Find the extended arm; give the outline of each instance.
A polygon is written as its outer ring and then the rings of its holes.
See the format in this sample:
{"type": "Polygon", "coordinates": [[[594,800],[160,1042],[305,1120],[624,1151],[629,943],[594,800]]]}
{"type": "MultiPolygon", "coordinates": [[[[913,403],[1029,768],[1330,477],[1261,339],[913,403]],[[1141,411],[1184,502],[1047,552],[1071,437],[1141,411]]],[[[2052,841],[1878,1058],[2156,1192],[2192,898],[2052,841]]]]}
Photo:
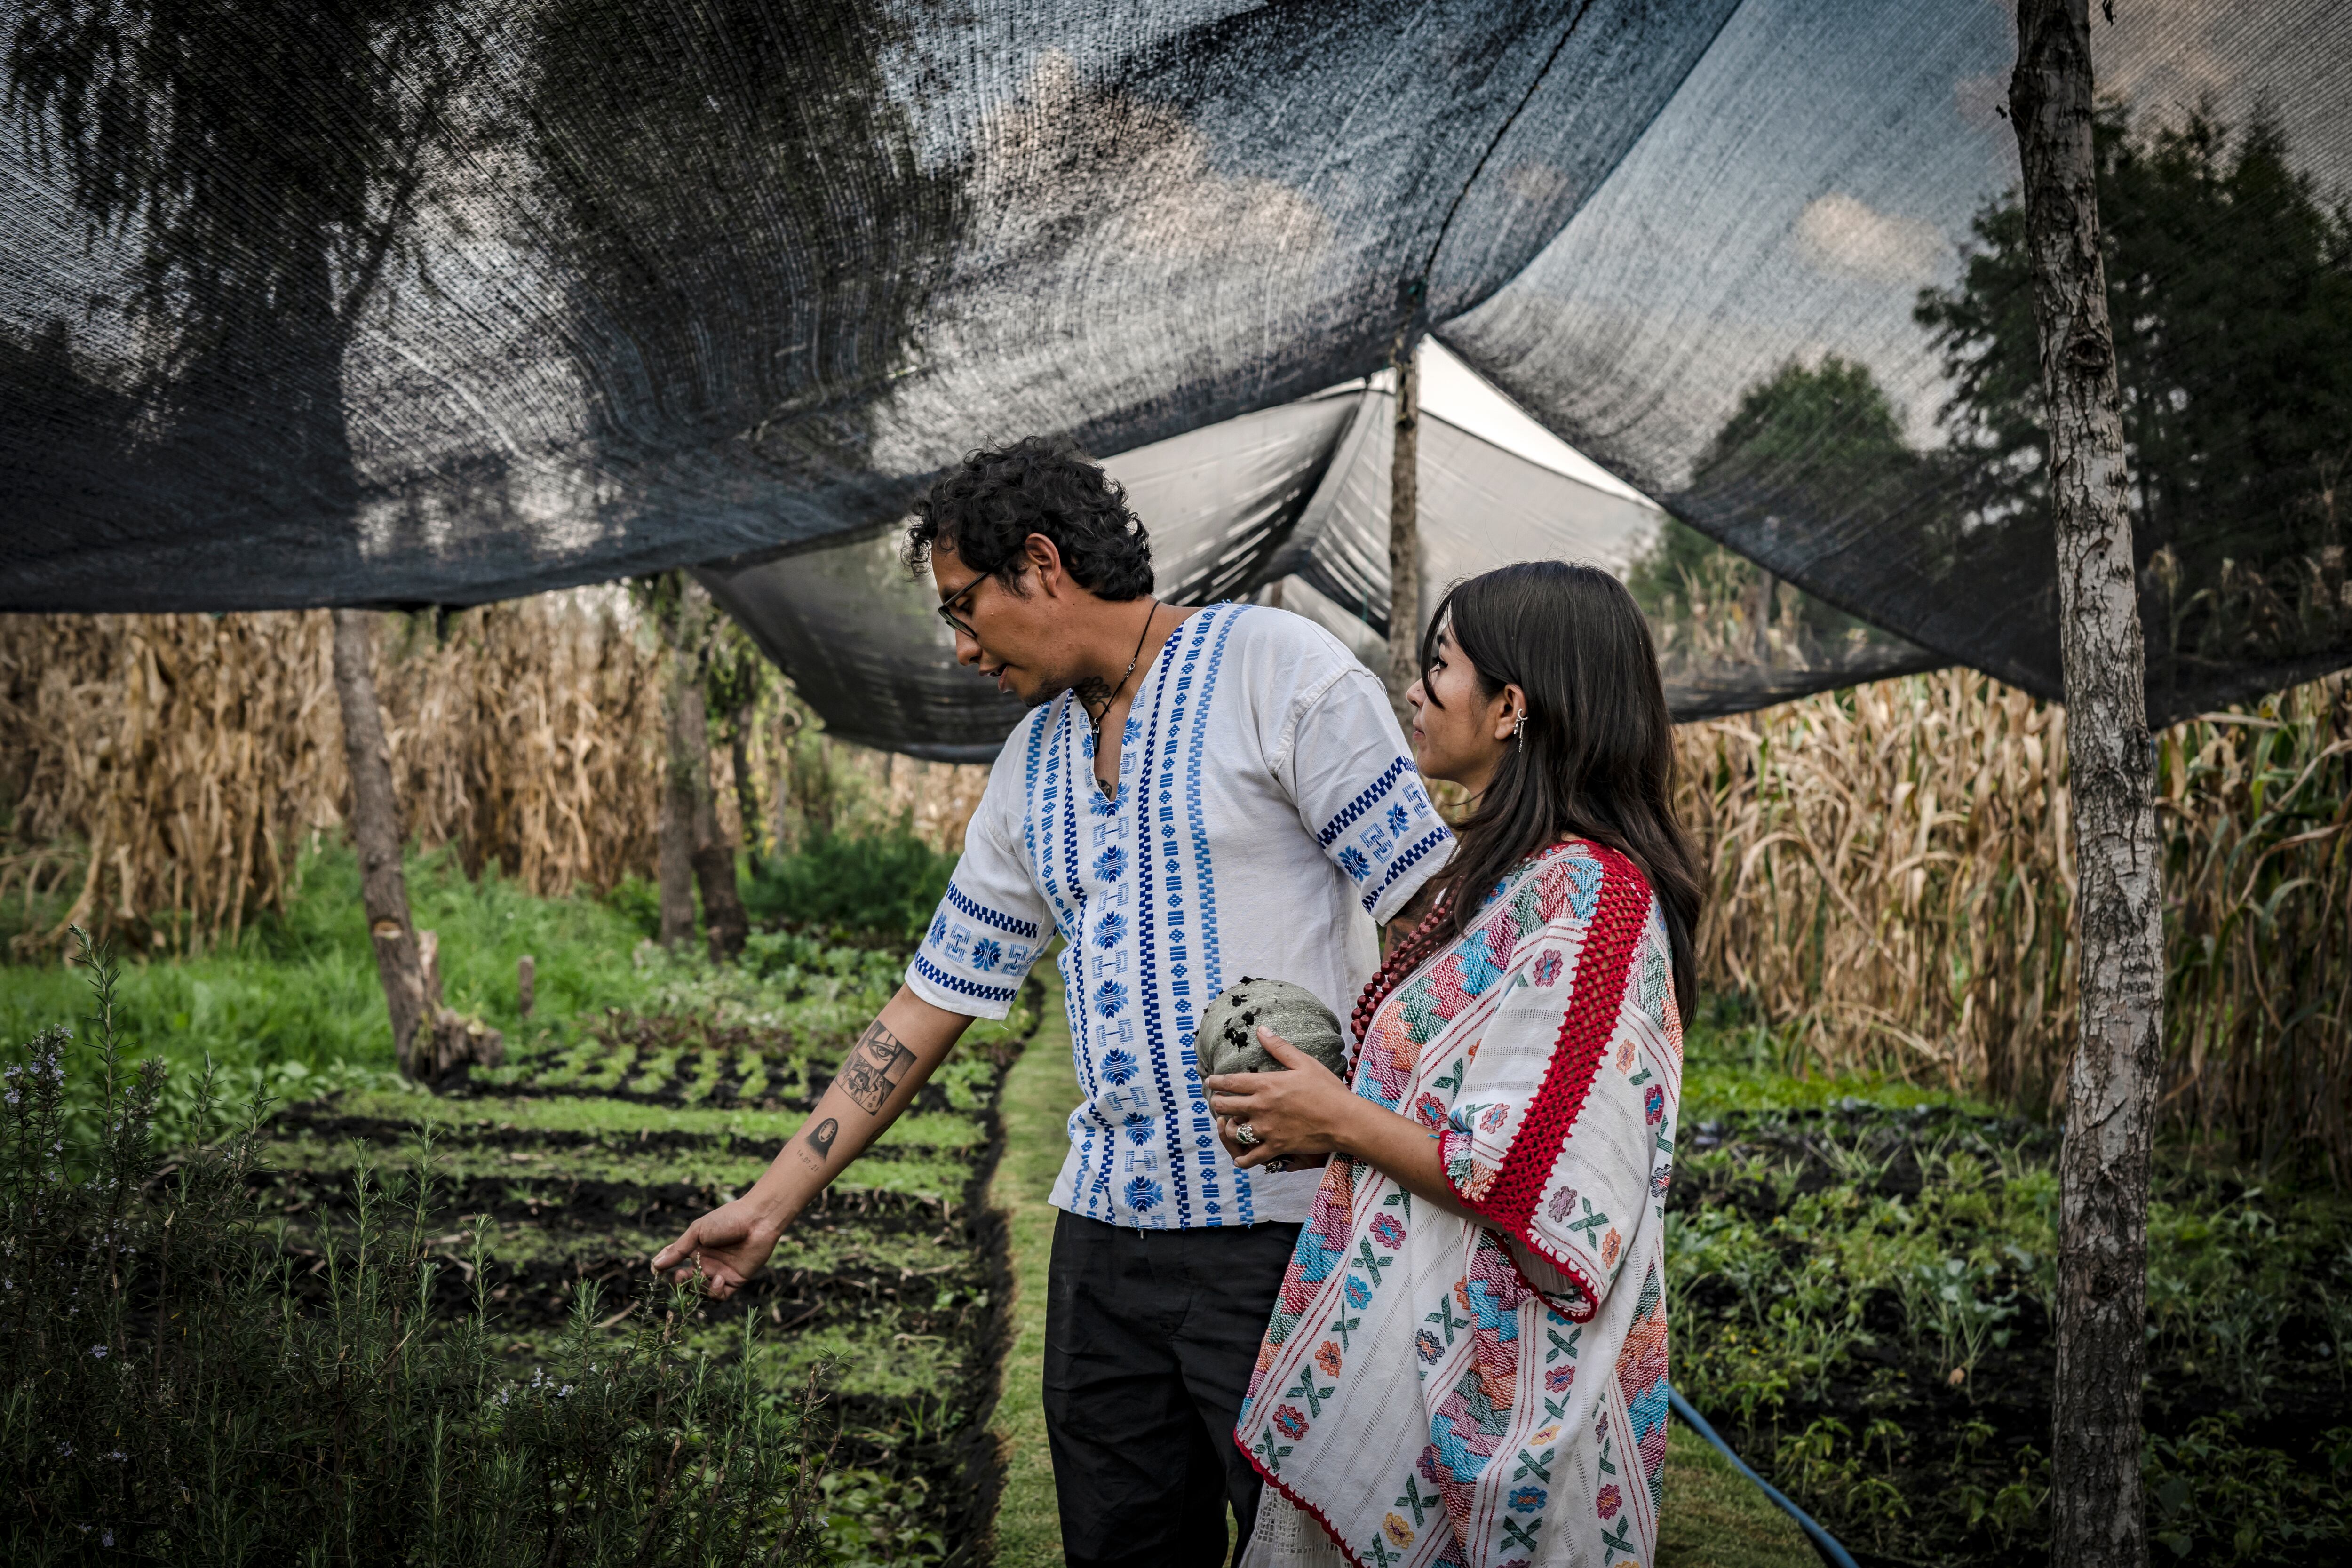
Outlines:
{"type": "Polygon", "coordinates": [[[698,1257],[712,1296],[729,1297],[765,1263],[782,1233],[815,1196],[899,1116],[972,1020],[971,1016],[937,1007],[902,985],[868,1027],[813,1111],[749,1191],[703,1215],[651,1260],[654,1268],[681,1281],[690,1277],[698,1257]]]}

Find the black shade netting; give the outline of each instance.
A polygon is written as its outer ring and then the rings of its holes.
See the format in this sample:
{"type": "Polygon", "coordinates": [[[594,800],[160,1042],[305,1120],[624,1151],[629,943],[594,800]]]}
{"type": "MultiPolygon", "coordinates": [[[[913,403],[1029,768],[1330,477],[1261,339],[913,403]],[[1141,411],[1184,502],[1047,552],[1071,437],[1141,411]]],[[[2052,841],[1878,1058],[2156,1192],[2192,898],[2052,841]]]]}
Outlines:
{"type": "MultiPolygon", "coordinates": [[[[2004,91],[2012,24],[1990,1],[1190,5],[1130,16],[1044,5],[472,4],[18,2],[10,12],[0,203],[0,603],[15,608],[132,610],[473,602],[693,562],[840,727],[877,742],[954,755],[990,746],[1010,719],[950,667],[919,586],[894,574],[887,534],[919,486],[971,446],[1045,432],[1112,455],[1156,538],[1163,589],[1194,597],[1264,587],[1343,626],[1385,627],[1386,385],[1363,382],[1424,328],[1536,418],[1691,525],[1669,525],[1622,485],[1435,413],[1422,426],[1425,605],[1453,574],[1528,553],[1577,553],[1624,570],[1658,625],[1679,711],[1726,711],[1869,674],[1959,659],[2047,694],[2058,688],[2055,614],[2004,91]]],[[[2109,107],[2105,209],[2158,718],[2352,661],[2336,477],[2352,452],[2345,18],[2314,5],[2242,10],[2205,2],[2125,6],[2095,30],[2109,107]]]]}

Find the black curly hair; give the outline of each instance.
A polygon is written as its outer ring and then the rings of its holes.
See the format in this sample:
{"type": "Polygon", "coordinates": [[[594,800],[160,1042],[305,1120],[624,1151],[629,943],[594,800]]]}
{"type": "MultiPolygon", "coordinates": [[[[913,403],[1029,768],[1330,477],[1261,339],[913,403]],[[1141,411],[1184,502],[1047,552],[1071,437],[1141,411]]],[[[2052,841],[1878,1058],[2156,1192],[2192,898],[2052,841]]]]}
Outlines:
{"type": "Polygon", "coordinates": [[[934,547],[949,548],[966,566],[994,574],[1005,587],[1017,590],[1026,538],[1040,533],[1054,542],[1072,580],[1103,600],[1129,601],[1150,593],[1154,582],[1147,531],[1127,505],[1125,491],[1104,469],[1065,444],[1033,436],[1003,447],[971,451],[959,467],[937,480],[915,504],[901,553],[910,572],[925,572],[934,547]]]}

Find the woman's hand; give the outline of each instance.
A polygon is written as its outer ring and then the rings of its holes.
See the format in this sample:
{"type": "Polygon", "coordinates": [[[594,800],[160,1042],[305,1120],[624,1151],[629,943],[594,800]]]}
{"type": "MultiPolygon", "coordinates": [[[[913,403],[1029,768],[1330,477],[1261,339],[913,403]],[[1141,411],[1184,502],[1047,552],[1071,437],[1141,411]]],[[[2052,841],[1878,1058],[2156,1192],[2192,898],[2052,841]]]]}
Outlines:
{"type": "Polygon", "coordinates": [[[1222,1074],[1207,1079],[1212,1110],[1218,1116],[1221,1138],[1237,1167],[1248,1170],[1283,1160],[1286,1168],[1319,1163],[1331,1152],[1345,1151],[1345,1133],[1365,1104],[1329,1068],[1263,1025],[1257,1028],[1257,1038],[1287,1070],[1276,1072],[1222,1074]],[[1234,1136],[1237,1125],[1249,1126],[1255,1139],[1246,1143],[1234,1136]]]}

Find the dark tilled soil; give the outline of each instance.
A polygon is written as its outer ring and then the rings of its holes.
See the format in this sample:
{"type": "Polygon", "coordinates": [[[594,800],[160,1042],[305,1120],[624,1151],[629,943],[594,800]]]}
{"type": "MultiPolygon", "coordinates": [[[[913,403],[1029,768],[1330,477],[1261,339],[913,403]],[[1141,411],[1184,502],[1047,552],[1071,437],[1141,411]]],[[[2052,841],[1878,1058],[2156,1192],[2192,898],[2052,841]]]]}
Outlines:
{"type": "MultiPolygon", "coordinates": [[[[2048,1479],[2055,1353],[2052,1321],[2026,1289],[2016,1290],[2004,1346],[1987,1348],[1963,1387],[1935,1363],[1936,1347],[1917,1342],[1896,1291],[1878,1288],[1860,1293],[1861,1321],[1871,1341],[1853,1348],[1829,1377],[1826,1399],[1790,1396],[1775,1414],[1744,1425],[1734,1411],[1710,1415],[1737,1449],[1839,1534],[1863,1568],[1956,1563],[2012,1564],[2047,1553],[2047,1519],[2039,1503],[2005,1525],[1994,1505],[2006,1487],[2038,1499],[2048,1479]],[[1909,1510],[1899,1525],[1875,1530],[1774,1459],[1782,1441],[1828,1417],[1859,1438],[1874,1421],[1892,1421],[1904,1434],[1899,1443],[1868,1447],[1864,1469],[1890,1483],[1909,1510]]],[[[1801,1196],[1843,1184],[1832,1152],[1860,1149],[1890,1163],[1864,1193],[1916,1200],[1925,1186],[1917,1149],[1957,1123],[2043,1159],[2055,1158],[2056,1135],[2030,1122],[1995,1123],[1938,1111],[1897,1116],[1865,1110],[1724,1119],[1684,1131],[1685,1147],[1766,1150],[1801,1171],[1786,1194],[1755,1179],[1710,1182],[1695,1171],[1679,1172],[1668,1203],[1671,1213],[1729,1206],[1757,1224],[1769,1224],[1801,1196]]],[[[2319,1433],[2352,1423],[2352,1401],[2332,1360],[2326,1324],[2302,1313],[2278,1323],[2275,1361],[2284,1370],[2258,1408],[2210,1377],[2183,1373],[2160,1346],[2151,1352],[2144,1418],[2149,1433],[2177,1439],[2202,1416],[2234,1415],[2237,1444],[2306,1457],[2319,1433]]],[[[1738,1319],[1742,1298],[1730,1284],[1708,1279],[1679,1295],[1678,1345],[1738,1319]]],[[[2242,1184],[2217,1180],[2210,1194],[2217,1204],[2246,1195],[2242,1184]]],[[[2333,1547],[2306,1558],[2292,1552],[2270,1560],[2339,1563],[2333,1547]]],[[[1802,1248],[1790,1247],[1783,1259],[1793,1269],[1802,1248]]],[[[2178,1560],[2159,1546],[2158,1561],[2178,1560]]]]}
{"type": "MultiPolygon", "coordinates": [[[[946,1239],[938,1256],[950,1267],[913,1270],[866,1265],[820,1272],[786,1264],[765,1272],[731,1300],[704,1304],[707,1328],[728,1329],[752,1313],[778,1343],[839,1325],[935,1340],[947,1384],[909,1398],[839,1386],[825,1400],[835,1464],[920,1482],[925,1503],[908,1531],[937,1531],[950,1544],[949,1563],[977,1562],[1001,1484],[1001,1465],[988,1431],[1008,1329],[1011,1275],[1002,1220],[986,1207],[986,1193],[1003,1143],[994,1106],[1015,1047],[998,1049],[979,1089],[979,1110],[961,1110],[985,1126],[986,1142],[963,1151],[879,1150],[865,1157],[878,1163],[913,1157],[954,1159],[966,1173],[951,1202],[865,1189],[827,1193],[800,1223],[803,1237],[946,1239]],[[935,1308],[944,1289],[953,1304],[935,1308]]],[[[514,1173],[440,1181],[436,1187],[439,1252],[452,1264],[436,1281],[436,1307],[453,1315],[468,1310],[471,1292],[463,1234],[477,1216],[488,1223],[489,1296],[502,1332],[514,1334],[518,1363],[566,1322],[583,1280],[599,1283],[599,1312],[619,1312],[645,1276],[642,1251],[613,1245],[620,1235],[675,1232],[720,1200],[721,1194],[692,1182],[627,1182],[566,1174],[564,1157],[683,1151],[758,1153],[743,1137],[650,1130],[643,1134],[546,1130],[507,1124],[486,1104],[489,1125],[445,1125],[435,1132],[438,1149],[528,1149],[541,1157],[514,1173]],[[514,1264],[499,1261],[498,1237],[517,1226],[537,1233],[536,1255],[514,1264]]],[[[344,1173],[278,1169],[257,1174],[268,1209],[288,1217],[298,1256],[315,1227],[349,1222],[353,1198],[344,1173]]],[[[393,1166],[412,1139],[407,1123],[343,1113],[332,1104],[290,1108],[273,1127],[274,1135],[369,1143],[393,1166]]],[[[606,1092],[602,1098],[681,1107],[696,1064],[689,1054],[660,1093],[606,1092]]],[[[751,1044],[772,1057],[792,1043],[712,1030],[711,1044],[732,1054],[751,1044]]],[[[542,1094],[527,1082],[444,1094],[461,1106],[467,1097],[528,1099],[542,1094]]],[[[911,1112],[952,1110],[947,1092],[935,1081],[919,1095],[911,1112]]],[[[764,1096],[759,1108],[790,1113],[808,1109],[805,1098],[764,1096]]],[[[650,1020],[645,1033],[663,1039],[677,1032],[673,1020],[650,1020]]],[[[716,1093],[690,1102],[700,1108],[727,1109],[716,1093]]],[[[821,1088],[835,1063],[812,1070],[821,1088]]],[[[1028,998],[1033,1017],[1043,994],[1028,998]]]]}

